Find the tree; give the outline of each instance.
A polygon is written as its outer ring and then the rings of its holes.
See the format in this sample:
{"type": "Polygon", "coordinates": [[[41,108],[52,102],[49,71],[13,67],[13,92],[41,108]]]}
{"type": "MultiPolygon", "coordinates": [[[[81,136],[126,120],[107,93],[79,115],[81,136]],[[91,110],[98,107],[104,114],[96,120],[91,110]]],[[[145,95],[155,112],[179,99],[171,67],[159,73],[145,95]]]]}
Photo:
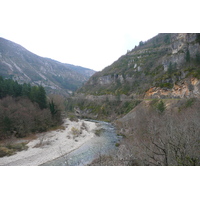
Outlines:
{"type": "Polygon", "coordinates": [[[7,132],[11,131],[12,125],[11,127],[12,124],[11,119],[9,117],[5,116],[6,117],[3,117],[2,123],[3,127],[3,131],[6,132],[7,132]]]}
{"type": "Polygon", "coordinates": [[[196,40],[200,45],[200,33],[196,33],[196,40]]]}
{"type": "Polygon", "coordinates": [[[199,64],[200,64],[200,55],[199,51],[196,55],[196,63],[199,64]]]}
{"type": "Polygon", "coordinates": [[[29,84],[24,83],[22,86],[22,96],[28,97],[30,100],[31,89],[31,85],[29,84]]]}
{"type": "Polygon", "coordinates": [[[161,99],[157,105],[157,110],[161,113],[163,113],[165,110],[165,105],[163,101],[161,99]]]}
{"type": "Polygon", "coordinates": [[[143,46],[144,44],[143,40],[142,42],[141,40],[139,43],[139,46],[143,46]]]}
{"type": "Polygon", "coordinates": [[[164,38],[164,42],[167,44],[170,44],[170,35],[168,33],[164,38]]]}
{"type": "Polygon", "coordinates": [[[46,93],[43,87],[41,86],[37,87],[39,86],[33,86],[32,88],[31,86],[30,98],[32,102],[34,102],[38,103],[38,104],[41,110],[42,109],[47,108],[47,104],[46,93]]]}
{"type": "Polygon", "coordinates": [[[171,75],[173,71],[173,67],[171,61],[168,67],[168,73],[171,75]]]}
{"type": "Polygon", "coordinates": [[[57,107],[52,99],[50,103],[49,101],[49,108],[52,115],[53,116],[55,116],[58,111],[59,110],[55,107],[57,107]]]}
{"type": "Polygon", "coordinates": [[[47,102],[46,93],[43,87],[41,86],[38,87],[37,100],[36,101],[39,105],[41,109],[47,108],[47,102]]]}
{"type": "Polygon", "coordinates": [[[134,155],[136,160],[140,161],[141,165],[171,165],[200,165],[200,161],[199,154],[200,148],[199,144],[200,138],[200,127],[199,123],[200,111],[199,100],[196,100],[192,106],[185,108],[179,112],[173,110],[168,110],[161,115],[153,109],[149,109],[144,107],[139,107],[135,112],[135,117],[127,119],[129,121],[123,121],[119,128],[126,136],[126,138],[120,146],[124,144],[126,148],[127,152],[124,156],[125,159],[129,155],[134,155]]]}
{"type": "Polygon", "coordinates": [[[22,85],[21,85],[16,82],[13,83],[13,88],[12,86],[14,93],[13,91],[13,96],[16,97],[23,95],[22,94],[22,85]]]}
{"type": "Polygon", "coordinates": [[[186,57],[186,62],[188,62],[189,64],[190,60],[190,53],[188,48],[186,52],[186,56],[185,59],[186,57]]]}

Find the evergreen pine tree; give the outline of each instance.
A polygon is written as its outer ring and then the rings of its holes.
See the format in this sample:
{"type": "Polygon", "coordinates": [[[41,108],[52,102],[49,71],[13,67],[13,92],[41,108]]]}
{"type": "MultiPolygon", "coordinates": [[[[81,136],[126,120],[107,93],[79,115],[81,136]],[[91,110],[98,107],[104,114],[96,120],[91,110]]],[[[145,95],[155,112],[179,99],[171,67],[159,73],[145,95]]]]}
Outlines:
{"type": "Polygon", "coordinates": [[[187,49],[186,56],[186,62],[190,62],[190,54],[189,49],[187,49]]]}
{"type": "Polygon", "coordinates": [[[163,101],[161,99],[160,101],[157,105],[157,110],[161,113],[163,113],[165,110],[165,105],[163,101]]]}
{"type": "Polygon", "coordinates": [[[50,103],[49,101],[49,108],[52,115],[52,116],[56,116],[55,115],[58,111],[58,109],[57,109],[55,104],[52,99],[50,103]]]}
{"type": "Polygon", "coordinates": [[[39,105],[41,109],[47,108],[47,102],[46,93],[43,87],[41,86],[39,86],[38,89],[37,100],[36,101],[39,105]]]}

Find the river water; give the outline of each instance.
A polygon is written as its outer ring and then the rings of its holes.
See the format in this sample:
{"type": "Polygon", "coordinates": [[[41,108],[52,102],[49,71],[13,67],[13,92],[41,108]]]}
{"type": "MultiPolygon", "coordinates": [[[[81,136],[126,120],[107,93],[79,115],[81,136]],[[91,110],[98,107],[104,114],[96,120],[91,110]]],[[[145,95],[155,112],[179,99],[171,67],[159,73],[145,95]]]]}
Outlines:
{"type": "Polygon", "coordinates": [[[100,121],[90,120],[97,123],[99,124],[99,125],[102,129],[100,136],[96,136],[96,135],[90,140],[83,144],[82,146],[75,150],[63,156],[43,164],[41,165],[44,166],[84,166],[90,163],[99,156],[102,155],[107,155],[114,152],[118,148],[114,145],[122,138],[119,136],[117,136],[115,127],[110,123],[100,121]]]}

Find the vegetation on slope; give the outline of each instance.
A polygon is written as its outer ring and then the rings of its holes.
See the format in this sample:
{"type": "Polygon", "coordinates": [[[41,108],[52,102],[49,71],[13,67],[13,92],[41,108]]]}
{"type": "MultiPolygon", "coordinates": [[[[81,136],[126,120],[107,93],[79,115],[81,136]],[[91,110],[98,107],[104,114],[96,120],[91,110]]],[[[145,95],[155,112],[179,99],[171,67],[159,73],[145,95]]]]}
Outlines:
{"type": "Polygon", "coordinates": [[[183,39],[176,39],[179,37],[175,34],[160,34],[145,42],[140,42],[139,46],[134,48],[134,49],[121,57],[110,66],[92,76],[89,80],[78,92],[87,94],[98,95],[112,94],[115,95],[121,94],[138,96],[142,97],[147,90],[152,86],[171,89],[176,82],[184,78],[191,77],[200,78],[200,72],[199,68],[200,62],[200,52],[198,40],[198,34],[184,36],[183,39]]]}
{"type": "Polygon", "coordinates": [[[120,96],[117,96],[115,100],[109,101],[108,99],[104,100],[100,100],[94,101],[78,98],[68,98],[67,101],[66,106],[66,110],[71,112],[75,112],[78,117],[83,118],[91,118],[106,121],[111,121],[117,118],[121,117],[129,112],[142,101],[140,100],[132,100],[122,101],[120,100],[120,96]]]}
{"type": "Polygon", "coordinates": [[[200,150],[199,146],[200,138],[200,126],[198,120],[200,116],[200,103],[199,99],[183,99],[179,100],[167,100],[163,101],[153,100],[145,103],[150,106],[143,106],[146,104],[141,104],[134,110],[135,116],[126,120],[120,120],[116,122],[119,129],[126,137],[122,143],[126,146],[126,156],[130,158],[130,155],[134,155],[131,160],[140,163],[140,165],[162,165],[166,166],[170,165],[200,165],[200,150]],[[167,103],[168,107],[165,110],[167,103]]]}

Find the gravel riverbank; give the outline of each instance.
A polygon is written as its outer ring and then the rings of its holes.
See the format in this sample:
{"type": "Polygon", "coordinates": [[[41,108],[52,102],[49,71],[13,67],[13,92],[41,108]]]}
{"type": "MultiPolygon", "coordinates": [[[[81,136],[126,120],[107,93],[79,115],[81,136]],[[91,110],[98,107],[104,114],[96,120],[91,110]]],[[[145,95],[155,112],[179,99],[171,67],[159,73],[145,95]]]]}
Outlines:
{"type": "MultiPolygon", "coordinates": [[[[75,121],[71,121],[68,119],[64,119],[63,129],[59,130],[42,133],[38,134],[37,138],[30,141],[27,143],[28,149],[17,153],[11,156],[7,156],[0,158],[0,166],[37,166],[62,156],[78,148],[82,145],[89,140],[94,137],[95,130],[97,129],[97,125],[95,122],[91,122],[82,120],[75,121]]],[[[23,141],[23,139],[19,139],[17,142],[23,141]]]]}

